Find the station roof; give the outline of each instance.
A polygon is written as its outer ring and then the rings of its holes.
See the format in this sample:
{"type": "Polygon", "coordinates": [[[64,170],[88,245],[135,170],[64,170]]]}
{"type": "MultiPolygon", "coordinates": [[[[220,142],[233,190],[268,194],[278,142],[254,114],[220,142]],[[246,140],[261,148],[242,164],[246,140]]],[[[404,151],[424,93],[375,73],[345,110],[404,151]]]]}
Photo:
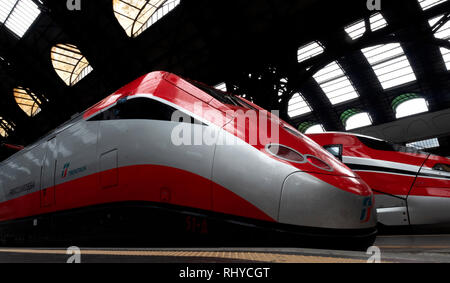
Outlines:
{"type": "Polygon", "coordinates": [[[408,0],[382,1],[381,11],[370,11],[365,0],[330,1],[324,0],[195,0],[109,0],[81,1],[81,6],[77,8],[77,1],[33,0],[5,0],[0,3],[0,133],[5,142],[26,144],[91,106],[129,82],[144,74],[157,70],[162,70],[212,85],[217,85],[235,94],[242,95],[269,110],[279,109],[283,119],[305,131],[341,131],[364,126],[384,124],[417,113],[437,111],[450,108],[450,0],[408,0]]]}

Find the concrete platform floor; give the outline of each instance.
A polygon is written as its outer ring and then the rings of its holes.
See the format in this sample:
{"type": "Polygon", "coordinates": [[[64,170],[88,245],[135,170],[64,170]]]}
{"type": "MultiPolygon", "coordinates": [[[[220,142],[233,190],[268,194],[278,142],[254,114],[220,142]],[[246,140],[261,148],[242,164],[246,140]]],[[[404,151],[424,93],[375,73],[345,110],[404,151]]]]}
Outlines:
{"type": "MultiPolygon", "coordinates": [[[[80,248],[80,258],[82,263],[365,263],[373,256],[364,252],[309,249],[289,248],[242,248],[160,249],[86,249],[80,248]]],[[[382,263],[450,263],[450,235],[397,235],[393,236],[379,236],[375,244],[380,250],[380,259],[382,263]]],[[[39,249],[21,248],[0,248],[0,263],[41,263],[45,262],[64,263],[71,257],[65,249],[49,249],[43,248],[39,249]]]]}

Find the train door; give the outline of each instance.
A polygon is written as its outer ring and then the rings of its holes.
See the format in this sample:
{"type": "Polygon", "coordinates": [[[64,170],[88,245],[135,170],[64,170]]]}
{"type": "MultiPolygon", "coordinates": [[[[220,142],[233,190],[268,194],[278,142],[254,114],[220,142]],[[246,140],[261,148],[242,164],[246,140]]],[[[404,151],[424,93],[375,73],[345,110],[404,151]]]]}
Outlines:
{"type": "Polygon", "coordinates": [[[41,203],[41,207],[49,207],[55,204],[56,201],[55,196],[55,174],[57,158],[56,143],[56,138],[51,138],[53,139],[48,140],[46,144],[46,152],[44,162],[42,167],[41,184],[41,195],[40,199],[41,203]]]}

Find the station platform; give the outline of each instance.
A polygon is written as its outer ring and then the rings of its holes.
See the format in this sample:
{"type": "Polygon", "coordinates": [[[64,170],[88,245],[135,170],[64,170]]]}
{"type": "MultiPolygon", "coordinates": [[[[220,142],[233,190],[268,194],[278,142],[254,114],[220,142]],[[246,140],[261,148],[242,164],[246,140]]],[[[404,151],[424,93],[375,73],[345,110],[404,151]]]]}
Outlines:
{"type": "MultiPolygon", "coordinates": [[[[231,248],[169,249],[97,249],[80,247],[80,262],[85,263],[366,263],[371,256],[363,252],[331,250],[288,248],[231,248]]],[[[381,252],[380,259],[382,263],[450,263],[450,235],[395,235],[393,236],[379,236],[374,246],[378,247],[381,252]]],[[[71,256],[67,254],[67,248],[0,248],[0,263],[66,263],[71,256]]]]}

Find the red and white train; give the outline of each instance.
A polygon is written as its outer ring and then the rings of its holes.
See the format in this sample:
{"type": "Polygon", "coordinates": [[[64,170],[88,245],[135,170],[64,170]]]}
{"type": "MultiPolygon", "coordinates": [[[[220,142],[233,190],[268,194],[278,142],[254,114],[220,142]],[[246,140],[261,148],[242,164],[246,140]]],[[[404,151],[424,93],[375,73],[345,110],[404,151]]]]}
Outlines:
{"type": "Polygon", "coordinates": [[[441,225],[450,224],[450,159],[423,152],[413,148],[392,144],[382,140],[360,135],[344,133],[331,133],[313,134],[308,136],[340,159],[365,180],[375,193],[375,200],[379,222],[387,226],[397,226],[412,225],[416,226],[431,225],[441,225]]]}
{"type": "Polygon", "coordinates": [[[45,243],[75,240],[106,242],[111,239],[118,240],[125,245],[128,240],[137,245],[138,237],[144,244],[157,245],[153,241],[157,236],[169,246],[183,245],[185,239],[221,239],[223,244],[238,245],[246,232],[255,243],[266,232],[279,235],[311,235],[325,241],[321,236],[358,241],[373,240],[377,221],[373,206],[373,193],[366,183],[325,150],[284,122],[268,113],[268,126],[279,128],[279,139],[269,137],[253,146],[246,141],[247,128],[231,123],[249,110],[256,110],[257,116],[267,112],[248,101],[165,72],[153,72],[134,81],[35,143],[27,147],[0,164],[0,239],[8,244],[12,241],[45,243]],[[199,130],[208,136],[224,137],[235,142],[231,145],[215,142],[199,145],[175,145],[172,135],[181,123],[193,134],[199,130]],[[179,110],[189,120],[172,121],[173,114],[179,110]]]}

